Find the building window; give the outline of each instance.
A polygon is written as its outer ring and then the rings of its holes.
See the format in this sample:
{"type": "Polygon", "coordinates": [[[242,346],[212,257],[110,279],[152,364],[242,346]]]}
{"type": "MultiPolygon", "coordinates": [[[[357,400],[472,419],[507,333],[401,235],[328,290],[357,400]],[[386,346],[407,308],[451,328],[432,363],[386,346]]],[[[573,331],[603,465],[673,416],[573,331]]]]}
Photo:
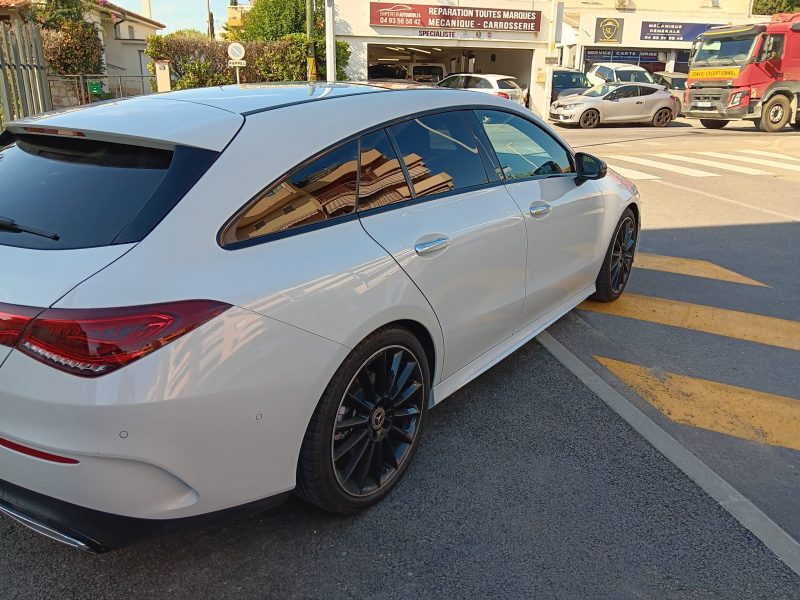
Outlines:
{"type": "Polygon", "coordinates": [[[134,26],[129,25],[128,28],[128,38],[131,39],[136,39],[134,26]]]}

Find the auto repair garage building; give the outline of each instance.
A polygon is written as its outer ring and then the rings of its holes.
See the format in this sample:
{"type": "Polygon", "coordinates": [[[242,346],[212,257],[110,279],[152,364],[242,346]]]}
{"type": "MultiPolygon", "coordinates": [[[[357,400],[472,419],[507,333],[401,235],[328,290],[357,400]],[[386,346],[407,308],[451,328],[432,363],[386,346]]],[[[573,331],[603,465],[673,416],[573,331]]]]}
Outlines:
{"type": "MultiPolygon", "coordinates": [[[[352,49],[348,66],[348,79],[367,80],[369,66],[382,65],[409,66],[416,63],[443,64],[444,75],[466,72],[515,76],[520,87],[530,89],[532,103],[544,114],[545,59],[549,26],[549,3],[536,2],[537,10],[533,9],[534,0],[470,0],[467,6],[453,6],[452,2],[430,2],[426,4],[375,2],[337,2],[335,32],[337,40],[346,41],[352,49]]],[[[429,69],[431,83],[438,79],[439,68],[429,69]]]]}

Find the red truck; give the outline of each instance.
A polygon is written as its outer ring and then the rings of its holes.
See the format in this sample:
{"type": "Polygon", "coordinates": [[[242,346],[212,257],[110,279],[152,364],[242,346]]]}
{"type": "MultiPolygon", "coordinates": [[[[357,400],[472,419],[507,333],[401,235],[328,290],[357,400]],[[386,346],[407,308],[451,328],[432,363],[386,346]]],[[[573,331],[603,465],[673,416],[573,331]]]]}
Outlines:
{"type": "Polygon", "coordinates": [[[704,127],[715,129],[724,127],[731,120],[752,119],[760,130],[771,132],[779,131],[787,125],[800,130],[800,13],[776,14],[768,23],[712,28],[697,38],[693,46],[684,105],[685,117],[699,119],[704,127]]]}

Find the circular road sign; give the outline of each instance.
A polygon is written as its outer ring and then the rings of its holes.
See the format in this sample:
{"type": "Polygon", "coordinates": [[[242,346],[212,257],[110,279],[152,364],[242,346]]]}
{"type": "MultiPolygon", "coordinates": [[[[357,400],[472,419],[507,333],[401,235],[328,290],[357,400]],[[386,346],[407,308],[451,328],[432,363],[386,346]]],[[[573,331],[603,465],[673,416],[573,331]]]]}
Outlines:
{"type": "Polygon", "coordinates": [[[229,57],[233,60],[242,60],[245,55],[245,49],[242,43],[234,42],[228,45],[227,52],[229,57]]]}

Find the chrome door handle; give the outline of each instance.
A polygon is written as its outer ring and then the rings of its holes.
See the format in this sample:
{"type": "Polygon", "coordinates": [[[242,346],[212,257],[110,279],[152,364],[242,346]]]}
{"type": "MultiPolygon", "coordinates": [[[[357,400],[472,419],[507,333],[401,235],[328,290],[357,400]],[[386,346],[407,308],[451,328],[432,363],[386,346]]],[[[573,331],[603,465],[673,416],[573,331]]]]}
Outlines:
{"type": "Polygon", "coordinates": [[[535,218],[539,218],[543,217],[547,215],[551,212],[552,208],[550,204],[544,203],[540,203],[538,204],[532,204],[530,207],[530,212],[531,216],[535,218]]]}
{"type": "Polygon", "coordinates": [[[443,237],[438,239],[426,242],[418,243],[414,247],[416,254],[421,256],[429,254],[445,248],[450,245],[450,239],[446,237],[443,237]]]}
{"type": "Polygon", "coordinates": [[[642,101],[637,101],[636,104],[639,105],[644,104],[644,102],[642,101]]]}

